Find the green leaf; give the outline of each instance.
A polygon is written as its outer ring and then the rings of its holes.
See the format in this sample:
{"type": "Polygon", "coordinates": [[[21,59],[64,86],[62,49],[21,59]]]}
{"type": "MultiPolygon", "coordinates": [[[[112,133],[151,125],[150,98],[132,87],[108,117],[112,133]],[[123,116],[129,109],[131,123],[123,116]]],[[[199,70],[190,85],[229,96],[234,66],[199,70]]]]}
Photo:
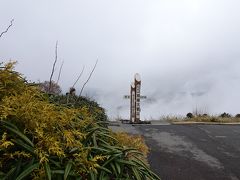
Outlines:
{"type": "Polygon", "coordinates": [[[142,180],[141,179],[139,172],[140,171],[136,171],[138,170],[134,167],[132,167],[132,170],[136,179],[138,180],[142,180]]]}
{"type": "Polygon", "coordinates": [[[143,153],[142,153],[139,151],[135,149],[129,149],[131,148],[123,150],[124,153],[131,153],[137,155],[144,156],[143,153]]]}
{"type": "Polygon", "coordinates": [[[52,174],[62,174],[63,175],[64,174],[64,170],[52,170],[52,174]]]}
{"type": "Polygon", "coordinates": [[[116,138],[113,137],[108,134],[104,133],[99,133],[99,135],[104,136],[115,141],[116,142],[117,141],[116,138]]]}
{"type": "Polygon", "coordinates": [[[137,159],[135,160],[133,159],[132,161],[138,164],[146,169],[150,170],[150,169],[146,164],[146,163],[139,158],[140,157],[134,156],[133,157],[137,159]]]}
{"type": "Polygon", "coordinates": [[[156,175],[153,171],[152,172],[148,166],[146,166],[146,165],[142,160],[136,157],[135,158],[139,160],[131,160],[140,166],[137,167],[143,168],[143,169],[147,174],[148,172],[148,176],[150,177],[154,177],[154,179],[159,180],[161,179],[157,176],[159,175],[156,175]]]}
{"type": "MultiPolygon", "coordinates": [[[[99,138],[98,141],[99,141],[104,144],[107,145],[109,145],[109,142],[104,141],[104,140],[99,138]]],[[[99,142],[99,144],[100,144],[100,143],[99,142]]]]}
{"type": "Polygon", "coordinates": [[[13,173],[16,169],[16,167],[13,167],[12,169],[7,172],[8,173],[4,175],[6,176],[1,180],[5,180],[9,179],[9,178],[13,173]]]}
{"type": "Polygon", "coordinates": [[[105,162],[102,166],[104,167],[109,163],[114,160],[117,156],[114,156],[112,157],[105,162]]]}
{"type": "Polygon", "coordinates": [[[117,149],[115,146],[113,146],[101,144],[102,147],[107,151],[108,151],[108,154],[111,155],[116,154],[121,155],[122,153],[122,151],[117,149]]]}
{"type": "Polygon", "coordinates": [[[24,178],[30,174],[33,170],[38,168],[39,167],[39,163],[36,163],[32,165],[23,171],[16,179],[16,180],[20,180],[24,178]]]}
{"type": "Polygon", "coordinates": [[[110,180],[109,174],[108,176],[104,171],[101,171],[100,175],[98,179],[99,180],[110,180]]]}
{"type": "Polygon", "coordinates": [[[101,166],[97,167],[102,170],[107,172],[108,173],[112,174],[112,172],[106,168],[101,166]]]}
{"type": "Polygon", "coordinates": [[[65,168],[64,176],[64,180],[66,180],[72,167],[73,162],[72,161],[71,159],[70,162],[69,160],[65,168]]]}
{"type": "Polygon", "coordinates": [[[117,170],[118,174],[122,173],[121,172],[121,169],[119,164],[116,162],[115,161],[115,166],[117,170]]]}
{"type": "Polygon", "coordinates": [[[45,162],[44,165],[45,172],[47,176],[48,180],[51,180],[51,170],[48,162],[45,162]]]}
{"type": "Polygon", "coordinates": [[[136,163],[141,166],[147,169],[149,169],[149,168],[144,161],[139,158],[138,158],[135,156],[133,157],[137,159],[132,159],[133,162],[136,163]]]}
{"type": "Polygon", "coordinates": [[[13,165],[17,168],[16,169],[14,173],[14,176],[11,177],[14,179],[16,179],[17,175],[21,172],[20,171],[22,164],[22,158],[21,158],[17,161],[16,165],[13,165]]]}
{"type": "Polygon", "coordinates": [[[16,126],[12,123],[8,121],[1,121],[2,123],[7,125],[17,130],[18,130],[17,126],[16,126]]]}
{"type": "Polygon", "coordinates": [[[105,132],[103,131],[108,132],[109,132],[109,129],[107,128],[102,127],[98,126],[99,127],[94,127],[90,129],[89,129],[88,133],[89,131],[88,135],[90,135],[94,132],[96,131],[105,132]]]}
{"type": "Polygon", "coordinates": [[[26,169],[34,164],[34,163],[38,162],[38,159],[36,162],[34,161],[36,160],[34,156],[25,167],[24,165],[24,169],[26,169]]]}
{"type": "Polygon", "coordinates": [[[96,180],[95,175],[91,170],[90,175],[91,180],[96,180]]]}
{"type": "Polygon", "coordinates": [[[91,147],[92,150],[96,150],[101,152],[105,152],[108,153],[109,151],[103,148],[95,147],[91,147]]]}
{"type": "Polygon", "coordinates": [[[104,178],[105,172],[103,171],[100,172],[99,180],[103,180],[104,178]]]}
{"type": "Polygon", "coordinates": [[[78,151],[80,149],[76,147],[75,147],[73,148],[68,152],[70,153],[74,153],[78,151]]]}
{"type": "Polygon", "coordinates": [[[116,169],[114,163],[110,163],[110,165],[112,169],[116,176],[118,175],[116,174],[118,174],[116,169]]]}
{"type": "Polygon", "coordinates": [[[18,139],[12,139],[13,142],[20,146],[24,149],[28,151],[29,152],[34,155],[35,153],[34,152],[34,148],[23,142],[22,140],[18,139]]]}
{"type": "Polygon", "coordinates": [[[59,168],[61,168],[61,166],[60,162],[55,161],[51,159],[49,159],[49,161],[59,168]]]}
{"type": "MultiPolygon", "coordinates": [[[[53,170],[51,171],[53,175],[54,174],[61,175],[61,177],[64,176],[65,172],[65,170],[53,170]]],[[[71,176],[78,177],[79,175],[75,173],[70,171],[68,175],[69,176],[71,176]]]]}
{"type": "Polygon", "coordinates": [[[96,134],[94,133],[92,134],[94,146],[97,147],[96,134]]]}
{"type": "Polygon", "coordinates": [[[21,137],[21,139],[28,143],[30,146],[34,147],[34,144],[22,133],[18,130],[17,130],[5,125],[3,125],[5,128],[12,132],[20,137],[21,137]]]}
{"type": "Polygon", "coordinates": [[[136,166],[136,164],[130,161],[123,160],[121,159],[117,159],[116,161],[123,164],[134,166],[136,166]]]}

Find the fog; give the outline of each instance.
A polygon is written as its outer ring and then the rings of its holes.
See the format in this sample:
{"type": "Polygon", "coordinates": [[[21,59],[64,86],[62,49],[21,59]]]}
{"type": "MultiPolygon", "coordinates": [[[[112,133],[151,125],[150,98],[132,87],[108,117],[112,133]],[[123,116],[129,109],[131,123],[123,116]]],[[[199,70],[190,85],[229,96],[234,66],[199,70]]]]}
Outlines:
{"type": "Polygon", "coordinates": [[[158,119],[163,115],[183,115],[197,109],[203,113],[216,114],[226,112],[234,114],[239,113],[240,89],[240,50],[240,1],[236,0],[150,0],[74,0],[68,1],[64,0],[38,1],[24,0],[20,1],[8,0],[1,0],[0,13],[0,32],[4,31],[14,17],[13,25],[9,30],[0,40],[0,61],[5,62],[12,60],[19,61],[16,69],[22,73],[30,80],[35,82],[49,80],[52,66],[55,56],[55,44],[58,40],[58,60],[54,80],[56,80],[62,61],[64,61],[63,69],[59,83],[64,93],[71,87],[84,66],[86,70],[76,86],[78,93],[97,59],[99,60],[97,67],[83,94],[97,101],[104,107],[111,118],[118,117],[129,118],[129,100],[123,99],[123,95],[128,95],[130,90],[130,84],[133,80],[134,74],[139,73],[142,79],[142,95],[147,95],[147,99],[141,102],[142,110],[141,115],[142,119],[158,119]]]}

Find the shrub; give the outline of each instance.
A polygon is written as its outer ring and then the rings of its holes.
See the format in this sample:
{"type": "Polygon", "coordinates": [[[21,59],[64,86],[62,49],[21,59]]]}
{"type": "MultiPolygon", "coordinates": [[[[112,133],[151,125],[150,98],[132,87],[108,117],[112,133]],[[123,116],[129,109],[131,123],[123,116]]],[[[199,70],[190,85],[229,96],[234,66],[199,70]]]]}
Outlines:
{"type": "Polygon", "coordinates": [[[86,97],[77,96],[75,95],[68,94],[66,95],[51,95],[50,97],[50,101],[55,104],[71,108],[80,108],[85,107],[88,111],[90,116],[91,114],[92,118],[98,121],[107,121],[107,116],[104,109],[101,107],[100,107],[98,103],[86,97]]]}
{"type": "MultiPolygon", "coordinates": [[[[12,95],[17,94],[21,92],[25,89],[26,89],[25,79],[23,78],[22,78],[21,74],[13,70],[14,66],[17,63],[15,62],[9,62],[11,63],[6,63],[6,64],[0,67],[0,101],[1,101],[3,97],[12,95]]],[[[2,64],[2,63],[0,64],[1,66],[2,64]]]]}
{"type": "Polygon", "coordinates": [[[136,145],[133,141],[129,146],[125,146],[118,134],[114,135],[109,129],[104,126],[104,121],[98,121],[97,113],[104,114],[103,112],[96,112],[97,106],[80,105],[78,101],[74,104],[70,101],[62,105],[59,96],[49,96],[40,92],[37,87],[28,85],[21,75],[13,71],[14,64],[10,63],[0,68],[0,89],[1,93],[0,106],[0,179],[14,179],[18,180],[23,179],[146,179],[159,179],[159,177],[152,172],[143,160],[144,158],[144,149],[141,149],[141,139],[136,139],[136,145]]]}
{"type": "Polygon", "coordinates": [[[187,113],[186,117],[189,118],[193,118],[195,116],[191,113],[187,113]]]}
{"type": "Polygon", "coordinates": [[[236,114],[235,116],[236,118],[240,118],[240,114],[236,114]]]}
{"type": "Polygon", "coordinates": [[[231,116],[231,115],[225,112],[221,114],[220,117],[225,118],[230,118],[231,116]]]}

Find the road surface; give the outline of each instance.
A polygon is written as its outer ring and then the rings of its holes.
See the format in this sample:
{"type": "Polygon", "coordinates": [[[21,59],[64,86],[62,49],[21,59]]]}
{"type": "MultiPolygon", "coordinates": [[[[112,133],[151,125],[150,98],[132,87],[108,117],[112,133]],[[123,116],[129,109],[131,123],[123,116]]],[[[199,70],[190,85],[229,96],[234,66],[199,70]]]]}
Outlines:
{"type": "Polygon", "coordinates": [[[140,134],[144,136],[147,144],[150,148],[149,161],[152,170],[160,176],[162,180],[240,180],[240,125],[137,125],[133,126],[124,124],[119,127],[112,127],[116,131],[126,131],[133,134],[140,134]]]}

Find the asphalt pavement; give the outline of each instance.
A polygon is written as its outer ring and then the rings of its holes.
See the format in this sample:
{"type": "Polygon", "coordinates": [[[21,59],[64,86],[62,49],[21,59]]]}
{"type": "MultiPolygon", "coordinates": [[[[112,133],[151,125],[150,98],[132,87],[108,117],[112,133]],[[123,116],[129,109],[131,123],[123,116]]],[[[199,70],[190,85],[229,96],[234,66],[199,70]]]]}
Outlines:
{"type": "Polygon", "coordinates": [[[126,131],[133,134],[140,134],[144,136],[147,144],[150,148],[150,153],[148,157],[151,168],[154,172],[160,176],[162,180],[240,180],[240,125],[137,125],[133,126],[129,125],[120,125],[120,127],[114,127],[116,131],[126,131]]]}

